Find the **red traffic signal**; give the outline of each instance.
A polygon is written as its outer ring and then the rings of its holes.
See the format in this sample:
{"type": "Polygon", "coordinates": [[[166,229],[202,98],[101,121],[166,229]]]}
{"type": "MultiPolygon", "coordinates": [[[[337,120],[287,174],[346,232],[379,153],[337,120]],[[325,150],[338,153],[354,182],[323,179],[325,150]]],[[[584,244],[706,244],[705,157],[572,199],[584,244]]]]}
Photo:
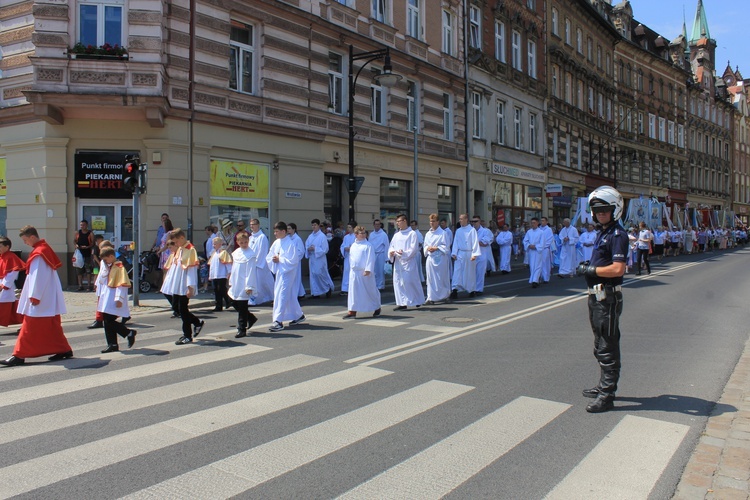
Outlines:
{"type": "Polygon", "coordinates": [[[124,190],[132,193],[136,192],[139,186],[139,158],[136,156],[127,155],[122,174],[123,186],[124,190]]]}

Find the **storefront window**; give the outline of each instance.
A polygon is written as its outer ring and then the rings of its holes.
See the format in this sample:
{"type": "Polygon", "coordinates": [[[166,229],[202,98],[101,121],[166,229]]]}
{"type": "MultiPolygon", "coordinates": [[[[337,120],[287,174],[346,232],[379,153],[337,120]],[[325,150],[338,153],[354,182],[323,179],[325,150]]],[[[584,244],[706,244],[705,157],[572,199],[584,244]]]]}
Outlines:
{"type": "Polygon", "coordinates": [[[236,161],[212,159],[210,163],[210,178],[211,200],[210,217],[212,223],[217,224],[220,219],[236,221],[241,220],[246,222],[253,218],[259,219],[262,231],[268,236],[270,228],[269,212],[270,208],[269,187],[269,166],[236,161]]]}
{"type": "Polygon", "coordinates": [[[380,181],[380,218],[383,224],[387,226],[389,237],[395,233],[395,219],[398,214],[404,214],[410,220],[409,206],[410,208],[410,194],[411,190],[409,181],[381,178],[380,181]]]}
{"type": "Polygon", "coordinates": [[[437,203],[438,215],[440,219],[446,219],[447,225],[449,227],[453,227],[456,221],[457,199],[457,188],[454,186],[442,185],[438,184],[438,199],[437,203]]]}
{"type": "Polygon", "coordinates": [[[324,218],[328,221],[336,228],[337,223],[343,220],[342,215],[342,176],[325,175],[324,180],[324,218]]]}

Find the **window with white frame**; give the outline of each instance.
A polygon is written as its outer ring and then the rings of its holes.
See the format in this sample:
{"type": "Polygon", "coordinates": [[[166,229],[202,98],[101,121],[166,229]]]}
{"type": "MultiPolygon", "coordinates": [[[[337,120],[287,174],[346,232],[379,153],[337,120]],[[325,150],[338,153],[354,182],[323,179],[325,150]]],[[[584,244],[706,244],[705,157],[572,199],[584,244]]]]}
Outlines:
{"type": "Polygon", "coordinates": [[[383,125],[385,121],[385,104],[384,91],[382,86],[373,81],[371,85],[371,121],[374,123],[383,125]]]}
{"type": "Polygon", "coordinates": [[[625,113],[624,108],[621,104],[618,108],[618,126],[620,130],[624,130],[625,126],[625,113]]]}
{"type": "Polygon", "coordinates": [[[607,75],[611,75],[611,56],[608,52],[605,57],[605,71],[607,75]]]}
{"type": "Polygon", "coordinates": [[[453,115],[452,100],[451,95],[447,93],[443,93],[443,138],[446,140],[453,140],[453,115]]]}
{"type": "Polygon", "coordinates": [[[472,92],[472,99],[471,103],[472,113],[472,137],[477,138],[482,138],[483,129],[482,124],[482,95],[478,92],[472,92]]]}
{"type": "Polygon", "coordinates": [[[505,131],[506,127],[505,120],[505,102],[498,100],[496,103],[496,123],[497,143],[503,145],[505,144],[505,131]]]}
{"type": "Polygon", "coordinates": [[[568,72],[565,72],[565,102],[572,105],[573,94],[571,93],[573,92],[572,85],[573,87],[572,78],[572,74],[568,72]]]}
{"type": "Polygon", "coordinates": [[[659,135],[658,134],[658,139],[663,142],[666,141],[666,119],[661,117],[659,117],[658,122],[658,127],[659,127],[658,131],[659,135]]]}
{"type": "Polygon", "coordinates": [[[570,21],[567,17],[564,22],[564,26],[565,32],[564,34],[565,38],[565,43],[569,45],[571,45],[571,23],[570,21]]]}
{"type": "Polygon", "coordinates": [[[333,52],[329,52],[329,69],[328,73],[329,81],[329,110],[337,114],[344,114],[343,79],[343,57],[339,54],[333,52]]]}
{"type": "Polygon", "coordinates": [[[532,78],[536,79],[537,75],[536,60],[536,42],[529,40],[527,44],[528,46],[527,60],[528,68],[528,75],[532,78]]]}
{"type": "Polygon", "coordinates": [[[536,114],[529,114],[529,153],[536,153],[537,146],[536,141],[536,114]]]}
{"type": "Polygon", "coordinates": [[[607,98],[606,103],[607,101],[606,110],[606,118],[609,123],[612,123],[613,117],[613,104],[611,100],[612,99],[607,98]]]}
{"type": "Polygon", "coordinates": [[[632,117],[633,119],[632,113],[630,110],[626,110],[626,114],[627,130],[630,134],[633,131],[632,126],[632,117]]]}
{"type": "Polygon", "coordinates": [[[600,118],[604,118],[604,103],[603,94],[599,92],[597,94],[597,116],[600,118]]]}
{"type": "Polygon", "coordinates": [[[416,82],[408,81],[407,84],[407,130],[412,132],[415,128],[418,130],[419,123],[418,118],[418,91],[416,82]]]}
{"type": "Polygon", "coordinates": [[[452,56],[455,55],[454,24],[454,17],[452,13],[446,10],[442,10],[442,52],[452,56]]]}
{"type": "Polygon", "coordinates": [[[553,97],[558,98],[560,97],[559,90],[559,74],[560,68],[556,65],[552,65],[551,78],[551,92],[553,97]]]}
{"type": "Polygon", "coordinates": [[[593,113],[594,111],[594,91],[593,87],[589,86],[588,89],[588,111],[593,113]]]}
{"type": "Polygon", "coordinates": [[[583,34],[581,29],[577,27],[576,32],[576,49],[578,53],[583,54],[583,34]]]}
{"type": "Polygon", "coordinates": [[[250,25],[242,25],[233,22],[230,31],[230,56],[229,67],[230,71],[229,88],[235,90],[245,93],[252,94],[254,91],[254,27],[250,25]]]}
{"type": "Polygon", "coordinates": [[[588,61],[593,63],[593,56],[594,58],[593,49],[593,42],[592,38],[588,37],[587,40],[587,59],[588,61]]]}
{"type": "Polygon", "coordinates": [[[407,34],[413,38],[422,39],[421,12],[421,4],[422,0],[408,0],[407,5],[407,34]]]}
{"type": "Polygon", "coordinates": [[[576,105],[579,109],[583,109],[584,105],[584,81],[579,79],[575,82],[577,83],[576,88],[576,105]]]}
{"type": "Polygon", "coordinates": [[[389,23],[390,20],[389,5],[388,6],[390,0],[372,0],[372,17],[376,20],[382,23],[389,23]]]}
{"type": "Polygon", "coordinates": [[[505,32],[505,24],[499,21],[495,21],[495,58],[500,61],[504,63],[506,62],[505,32]]]}
{"type": "Polygon", "coordinates": [[[78,3],[78,41],[84,45],[98,47],[106,44],[123,47],[124,19],[124,0],[108,0],[104,1],[90,0],[78,3]]]}
{"type": "Polygon", "coordinates": [[[522,142],[522,109],[515,106],[514,111],[514,145],[515,149],[521,149],[523,145],[522,142]]]}
{"type": "Polygon", "coordinates": [[[481,12],[479,8],[472,5],[469,11],[469,44],[471,48],[481,49],[481,12]]]}
{"type": "Polygon", "coordinates": [[[669,144],[675,144],[675,123],[672,121],[668,121],[667,128],[667,136],[669,144]]]}
{"type": "Polygon", "coordinates": [[[656,118],[654,114],[649,113],[649,138],[656,138],[656,118]]]}
{"type": "Polygon", "coordinates": [[[551,24],[552,34],[559,36],[559,16],[558,11],[557,9],[553,7],[551,11],[551,24]]]}
{"type": "Polygon", "coordinates": [[[520,33],[514,30],[512,33],[512,38],[511,42],[512,50],[511,52],[512,56],[512,64],[513,68],[519,71],[522,71],[521,52],[521,37],[520,33]]]}
{"type": "Polygon", "coordinates": [[[638,115],[638,133],[642,135],[643,133],[644,135],[644,116],[643,112],[639,112],[638,115]]]}

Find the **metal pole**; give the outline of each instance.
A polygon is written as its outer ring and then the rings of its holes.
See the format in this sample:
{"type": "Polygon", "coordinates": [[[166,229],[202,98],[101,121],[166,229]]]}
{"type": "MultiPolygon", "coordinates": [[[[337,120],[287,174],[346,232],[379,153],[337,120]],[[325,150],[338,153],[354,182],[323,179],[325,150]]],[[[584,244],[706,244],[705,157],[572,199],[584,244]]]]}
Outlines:
{"type": "Polygon", "coordinates": [[[354,119],[353,115],[355,87],[353,67],[354,61],[354,50],[351,44],[349,50],[348,85],[348,130],[349,134],[348,139],[348,180],[349,202],[349,216],[348,221],[356,220],[355,215],[354,203],[356,196],[354,177],[354,119]]]}
{"type": "MultiPolygon", "coordinates": [[[[417,123],[413,123],[413,128],[414,156],[414,188],[413,192],[414,200],[413,207],[414,205],[414,213],[412,218],[415,220],[418,220],[418,213],[419,215],[418,206],[418,146],[417,141],[418,133],[417,123]]],[[[416,115],[414,118],[416,122],[416,115]]]]}
{"type": "Polygon", "coordinates": [[[135,245],[133,252],[132,262],[133,278],[132,282],[133,288],[133,306],[139,306],[139,261],[138,257],[140,248],[139,225],[140,197],[140,187],[137,187],[133,195],[133,241],[135,245]]]}

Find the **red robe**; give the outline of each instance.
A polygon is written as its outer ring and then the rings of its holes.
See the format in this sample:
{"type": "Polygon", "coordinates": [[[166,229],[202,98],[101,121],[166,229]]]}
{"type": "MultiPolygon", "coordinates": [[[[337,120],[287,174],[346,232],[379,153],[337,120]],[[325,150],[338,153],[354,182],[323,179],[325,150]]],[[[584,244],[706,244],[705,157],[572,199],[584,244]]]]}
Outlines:
{"type": "MultiPolygon", "coordinates": [[[[19,304],[19,309],[23,307],[29,309],[30,313],[24,315],[21,329],[12,355],[19,358],[30,358],[71,352],[72,350],[63,332],[60,314],[49,316],[32,315],[34,308],[27,304],[19,304]]],[[[54,273],[55,282],[53,286],[59,287],[59,290],[45,290],[46,294],[44,300],[53,300],[49,294],[54,294],[61,298],[62,294],[61,285],[56,275],[56,270],[63,265],[57,256],[45,240],[39,240],[34,246],[26,264],[27,279],[22,294],[22,299],[29,294],[28,290],[33,290],[35,276],[30,263],[39,257],[40,272],[54,273]]],[[[64,311],[64,303],[58,302],[55,307],[64,311]]],[[[40,297],[32,297],[36,300],[40,297]]]]}
{"type": "MultiPolygon", "coordinates": [[[[15,297],[15,287],[10,283],[2,285],[1,281],[5,279],[9,273],[16,271],[20,271],[25,269],[25,263],[14,252],[8,251],[0,256],[0,287],[2,287],[1,295],[10,294],[15,297]]],[[[18,300],[0,302],[0,326],[7,326],[22,323],[23,315],[17,313],[18,300]]]]}

